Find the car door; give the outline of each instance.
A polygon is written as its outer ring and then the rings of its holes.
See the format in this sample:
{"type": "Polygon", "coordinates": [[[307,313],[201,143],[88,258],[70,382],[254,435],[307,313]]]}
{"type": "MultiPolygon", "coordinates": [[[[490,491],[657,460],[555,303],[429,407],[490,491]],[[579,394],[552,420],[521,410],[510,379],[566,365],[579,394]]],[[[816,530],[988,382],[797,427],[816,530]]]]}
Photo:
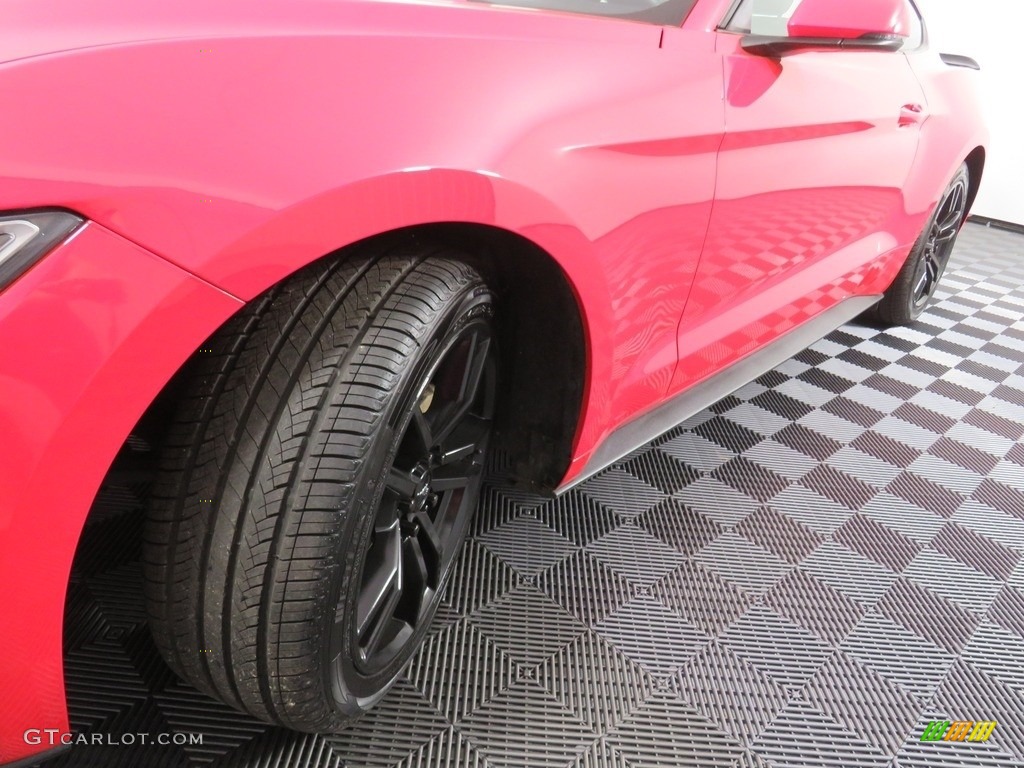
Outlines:
{"type": "Polygon", "coordinates": [[[679,331],[680,362],[673,377],[672,391],[683,389],[770,342],[861,289],[907,241],[903,191],[918,147],[920,122],[926,118],[924,95],[903,52],[875,51],[807,50],[778,59],[750,54],[741,47],[753,0],[743,0],[729,23],[717,32],[717,48],[725,61],[726,134],[719,157],[716,196],[705,245],[679,331]]]}
{"type": "MultiPolygon", "coordinates": [[[[709,0],[607,0],[502,0],[501,5],[528,6],[537,13],[515,15],[503,23],[534,24],[528,44],[518,43],[528,61],[514,73],[525,82],[542,61],[552,72],[516,100],[501,96],[530,130],[490,165],[493,171],[534,191],[565,213],[586,239],[586,273],[567,272],[592,298],[583,300],[591,333],[587,416],[576,443],[581,454],[598,443],[614,428],[663,401],[677,365],[677,328],[697,267],[713,204],[718,151],[724,134],[723,71],[713,32],[683,24],[692,10],[699,10],[709,0]],[[561,85],[572,80],[571,91],[561,85]]],[[[522,230],[543,245],[550,232],[522,230]]]]}

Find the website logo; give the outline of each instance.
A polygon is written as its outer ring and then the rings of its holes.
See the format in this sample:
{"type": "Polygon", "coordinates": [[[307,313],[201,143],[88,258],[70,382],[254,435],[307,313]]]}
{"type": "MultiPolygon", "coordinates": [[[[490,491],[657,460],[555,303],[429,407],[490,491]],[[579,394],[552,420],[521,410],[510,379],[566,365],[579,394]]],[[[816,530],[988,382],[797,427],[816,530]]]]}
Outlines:
{"type": "Polygon", "coordinates": [[[926,727],[920,738],[921,742],[935,742],[939,741],[954,742],[987,742],[997,726],[997,721],[931,721],[926,727]]]}

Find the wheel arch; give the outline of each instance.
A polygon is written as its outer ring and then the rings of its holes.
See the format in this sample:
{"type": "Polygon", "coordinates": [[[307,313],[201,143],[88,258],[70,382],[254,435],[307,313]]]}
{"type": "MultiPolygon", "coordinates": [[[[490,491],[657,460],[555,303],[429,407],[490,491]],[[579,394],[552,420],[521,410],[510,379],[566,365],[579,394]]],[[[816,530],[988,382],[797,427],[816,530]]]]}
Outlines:
{"type": "Polygon", "coordinates": [[[588,335],[583,303],[568,275],[550,253],[529,239],[515,232],[484,224],[454,222],[415,226],[389,233],[387,237],[439,245],[467,256],[496,290],[498,299],[497,315],[503,404],[497,420],[498,447],[513,460],[512,473],[517,479],[540,491],[554,490],[569,470],[583,414],[588,379],[588,335]]]}
{"type": "MultiPolygon", "coordinates": [[[[552,491],[569,471],[585,409],[590,347],[583,301],[563,267],[547,250],[521,234],[492,225],[451,221],[410,225],[373,235],[302,263],[302,267],[321,259],[345,259],[354,254],[403,246],[443,249],[462,255],[476,267],[496,290],[499,304],[497,317],[502,381],[502,402],[497,425],[497,447],[512,463],[509,469],[516,479],[537,490],[552,491]]],[[[206,345],[202,343],[154,399],[134,430],[145,434],[149,441],[159,443],[168,410],[175,407],[181,375],[206,345]]],[[[268,286],[267,291],[295,273],[291,271],[268,286]]]]}
{"type": "Polygon", "coordinates": [[[986,149],[982,146],[978,146],[967,155],[965,162],[967,164],[969,173],[968,214],[970,213],[977,198],[983,177],[986,160],[986,149]]]}

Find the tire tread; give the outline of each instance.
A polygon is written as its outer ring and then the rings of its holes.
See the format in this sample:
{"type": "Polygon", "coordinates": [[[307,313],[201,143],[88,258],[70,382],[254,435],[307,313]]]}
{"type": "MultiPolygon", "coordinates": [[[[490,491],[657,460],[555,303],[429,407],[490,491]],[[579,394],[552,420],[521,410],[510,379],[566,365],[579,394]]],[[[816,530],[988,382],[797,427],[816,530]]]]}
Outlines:
{"type": "Polygon", "coordinates": [[[185,373],[184,394],[170,429],[145,522],[143,562],[147,608],[157,648],[175,672],[193,685],[260,719],[304,731],[332,731],[360,713],[356,703],[334,702],[328,691],[323,647],[324,613],[332,581],[342,564],[340,535],[375,436],[409,360],[453,297],[482,279],[462,260],[446,252],[398,251],[314,264],[245,308],[207,343],[185,373]]]}

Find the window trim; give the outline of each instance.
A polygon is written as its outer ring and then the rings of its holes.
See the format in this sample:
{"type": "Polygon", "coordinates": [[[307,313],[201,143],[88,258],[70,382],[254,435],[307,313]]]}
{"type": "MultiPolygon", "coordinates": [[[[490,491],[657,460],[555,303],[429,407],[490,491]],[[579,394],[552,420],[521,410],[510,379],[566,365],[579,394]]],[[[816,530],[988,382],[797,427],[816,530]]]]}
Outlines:
{"type": "MultiPolygon", "coordinates": [[[[577,10],[541,5],[530,4],[525,0],[468,0],[486,6],[538,12],[563,14],[571,16],[612,20],[645,24],[649,26],[660,27],[681,27],[690,16],[700,0],[667,0],[649,8],[627,14],[598,13],[587,10],[577,10]],[[654,20],[642,17],[676,1],[681,4],[688,3],[686,9],[681,18],[673,18],[667,21],[654,20]]],[[[534,2],[550,2],[553,0],[534,0],[534,2]]]]}
{"type": "Polygon", "coordinates": [[[745,0],[733,0],[728,10],[717,28],[720,31],[736,34],[743,34],[740,32],[729,29],[729,27],[744,1],[745,0]]]}
{"type": "Polygon", "coordinates": [[[921,39],[917,47],[901,49],[900,53],[910,53],[927,50],[930,42],[926,21],[917,4],[917,0],[907,0],[910,6],[912,11],[917,17],[921,30],[921,39]]]}

